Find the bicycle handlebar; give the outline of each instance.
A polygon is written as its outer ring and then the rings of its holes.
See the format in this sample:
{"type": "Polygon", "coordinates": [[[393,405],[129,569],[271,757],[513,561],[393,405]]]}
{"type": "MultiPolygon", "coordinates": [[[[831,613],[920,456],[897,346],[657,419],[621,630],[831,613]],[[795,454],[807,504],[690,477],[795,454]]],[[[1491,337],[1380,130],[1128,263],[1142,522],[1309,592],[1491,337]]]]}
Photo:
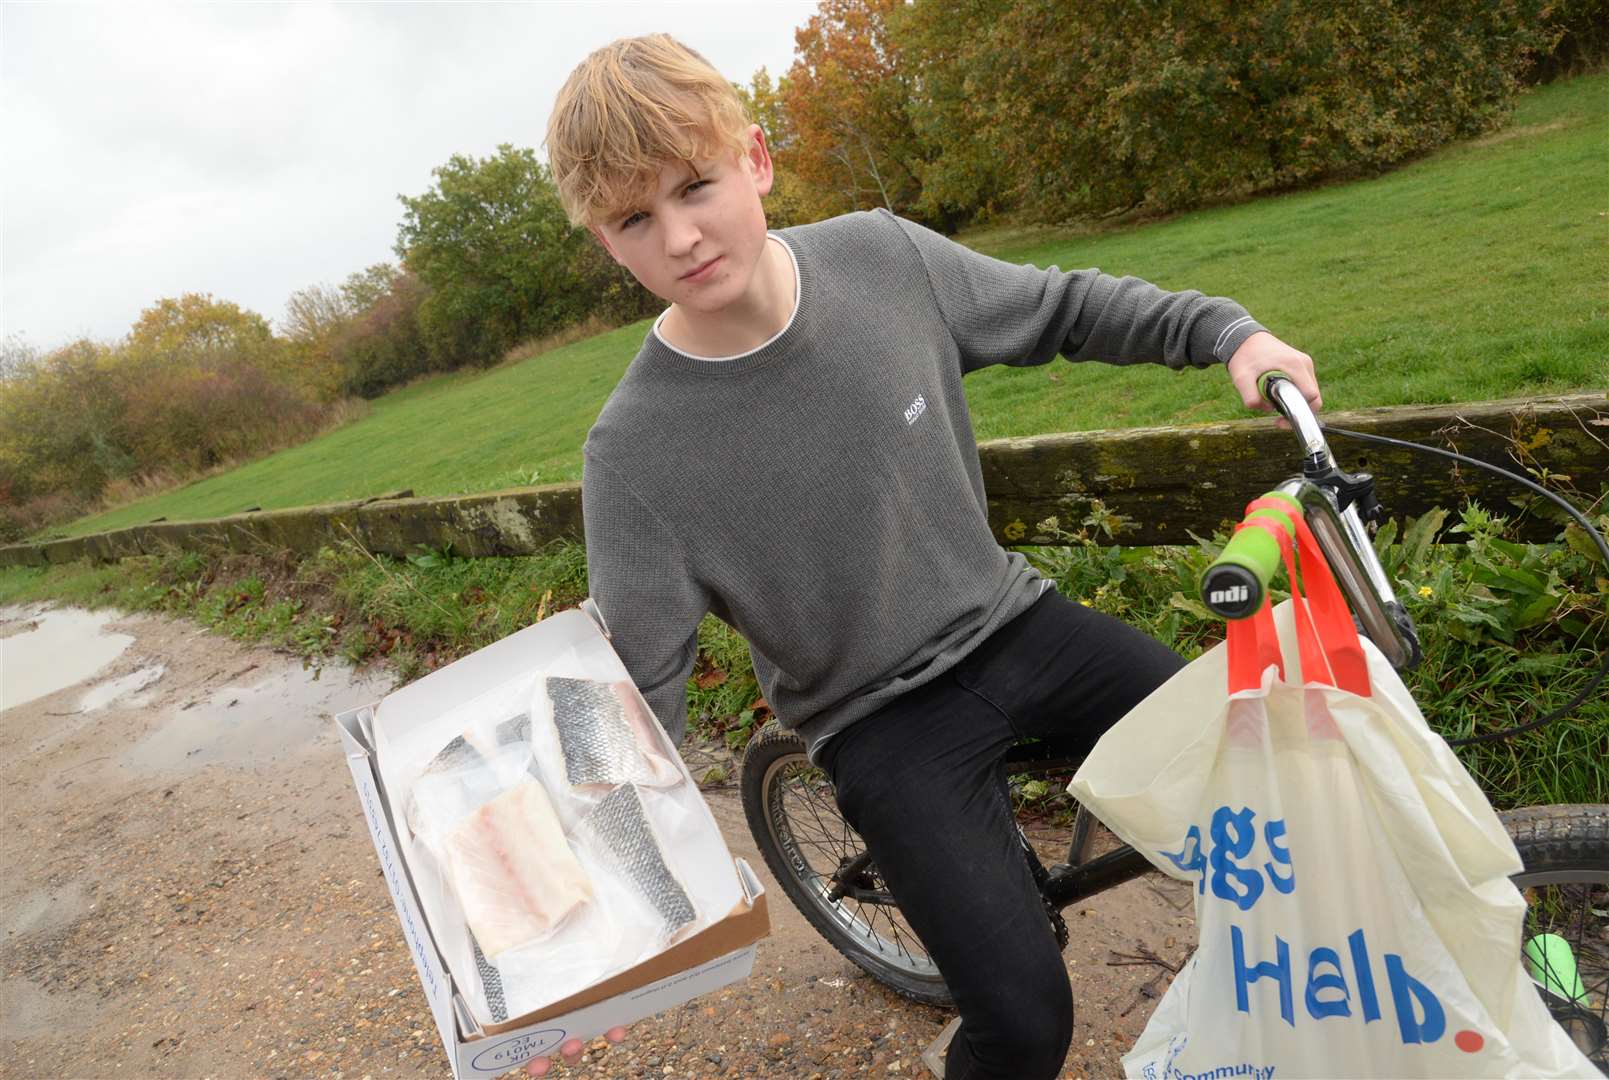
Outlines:
{"type": "MultiPolygon", "coordinates": [[[[1287,481],[1267,496],[1289,505],[1289,512],[1266,507],[1250,512],[1247,521],[1265,517],[1293,534],[1291,515],[1304,516],[1362,629],[1398,670],[1416,665],[1421,653],[1411,618],[1394,594],[1364,524],[1378,511],[1373,499],[1373,478],[1366,473],[1348,474],[1338,467],[1325,441],[1323,430],[1299,389],[1285,373],[1271,370],[1258,378],[1259,392],[1287,419],[1303,448],[1302,476],[1287,481]]],[[[1260,608],[1281,562],[1279,542],[1261,526],[1237,529],[1217,559],[1205,570],[1200,581],[1200,597],[1208,609],[1222,618],[1247,618],[1260,608]]]]}
{"type": "MultiPolygon", "coordinates": [[[[1260,528],[1242,528],[1234,532],[1221,554],[1202,574],[1199,591],[1202,601],[1215,615],[1230,619],[1246,618],[1258,610],[1281,563],[1280,547],[1275,537],[1260,528]]],[[[1276,370],[1263,373],[1258,380],[1258,392],[1293,425],[1309,459],[1329,455],[1320,430],[1304,398],[1285,373],[1276,370]]],[[[1294,537],[1294,526],[1276,510],[1255,510],[1246,518],[1269,517],[1294,537]]],[[[1275,490],[1264,496],[1285,500],[1295,515],[1302,514],[1302,507],[1288,492],[1275,490]]]]}

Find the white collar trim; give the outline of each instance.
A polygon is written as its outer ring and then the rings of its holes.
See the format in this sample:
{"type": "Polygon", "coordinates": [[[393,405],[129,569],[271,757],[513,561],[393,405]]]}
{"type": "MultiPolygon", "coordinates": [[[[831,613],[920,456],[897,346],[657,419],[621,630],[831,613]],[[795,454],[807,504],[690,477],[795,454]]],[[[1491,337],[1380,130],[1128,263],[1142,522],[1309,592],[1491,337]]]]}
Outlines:
{"type": "Polygon", "coordinates": [[[661,333],[661,324],[668,313],[668,308],[657,317],[651,330],[662,345],[683,356],[697,360],[715,363],[741,359],[762,350],[783,336],[791,326],[799,310],[801,287],[797,257],[790,245],[777,232],[768,232],[768,237],[779,243],[789,255],[793,267],[795,288],[795,302],[787,322],[781,330],[759,345],[740,354],[718,357],[702,356],[690,353],[671,344],[661,333]]]}

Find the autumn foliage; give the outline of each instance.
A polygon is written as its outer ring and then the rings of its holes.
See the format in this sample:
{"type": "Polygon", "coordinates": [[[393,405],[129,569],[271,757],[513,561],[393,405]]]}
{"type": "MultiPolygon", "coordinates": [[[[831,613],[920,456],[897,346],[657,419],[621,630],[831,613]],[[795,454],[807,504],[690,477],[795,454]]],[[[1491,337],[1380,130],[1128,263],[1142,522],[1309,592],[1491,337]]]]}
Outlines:
{"type": "Polygon", "coordinates": [[[169,483],[306,438],[327,420],[327,412],[297,380],[286,346],[261,316],[203,293],[160,300],[143,312],[124,341],[112,345],[80,340],[58,349],[19,370],[9,372],[0,395],[0,539],[16,539],[30,530],[93,508],[115,487],[138,490],[159,478],[169,483]]]}
{"type": "Polygon", "coordinates": [[[796,61],[776,87],[789,137],[778,163],[804,185],[803,200],[821,214],[884,206],[943,228],[1006,213],[1038,220],[1063,220],[1133,210],[1157,212],[1386,167],[1501,121],[1521,83],[1602,0],[1500,0],[1478,5],[1438,5],[1366,0],[1336,6],[1212,0],[1186,5],[1141,3],[1071,4],[1045,0],[825,0],[797,37],[796,61]]]}
{"type": "Polygon", "coordinates": [[[905,212],[921,193],[922,149],[912,126],[908,104],[918,96],[914,70],[890,24],[903,6],[903,0],[823,0],[817,13],[796,34],[796,59],[779,94],[793,136],[783,158],[794,174],[817,193],[817,210],[828,214],[878,205],[905,212]]]}

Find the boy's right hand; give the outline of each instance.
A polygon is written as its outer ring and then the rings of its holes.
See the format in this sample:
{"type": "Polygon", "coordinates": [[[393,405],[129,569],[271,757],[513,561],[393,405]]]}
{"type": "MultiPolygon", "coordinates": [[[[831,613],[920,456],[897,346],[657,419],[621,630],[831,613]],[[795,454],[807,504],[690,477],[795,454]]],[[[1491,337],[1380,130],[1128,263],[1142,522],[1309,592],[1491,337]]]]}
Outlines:
{"type": "MultiPolygon", "coordinates": [[[[1235,388],[1248,408],[1266,412],[1274,410],[1272,404],[1264,399],[1258,384],[1261,376],[1268,371],[1279,371],[1287,375],[1303,395],[1311,409],[1316,412],[1322,407],[1322,400],[1311,356],[1293,348],[1266,331],[1259,331],[1246,339],[1237,349],[1226,366],[1235,388]]],[[[1289,431],[1290,423],[1281,417],[1278,426],[1289,431]]]]}
{"type": "MultiPolygon", "coordinates": [[[[559,1047],[559,1055],[565,1064],[572,1066],[578,1063],[585,1049],[584,1045],[579,1039],[570,1039],[559,1047]]],[[[534,1059],[527,1064],[527,1074],[533,1077],[541,1077],[548,1073],[552,1066],[552,1057],[545,1056],[534,1059]]],[[[610,1042],[617,1044],[623,1042],[626,1037],[626,1027],[618,1026],[606,1032],[605,1038],[610,1042]]]]}

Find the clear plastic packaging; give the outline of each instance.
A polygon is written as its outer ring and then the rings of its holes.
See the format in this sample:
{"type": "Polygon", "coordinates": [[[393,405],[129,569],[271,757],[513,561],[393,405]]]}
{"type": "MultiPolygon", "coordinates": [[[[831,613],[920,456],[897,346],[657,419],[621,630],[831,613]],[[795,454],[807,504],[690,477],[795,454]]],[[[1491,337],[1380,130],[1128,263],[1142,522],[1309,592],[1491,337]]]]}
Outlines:
{"type": "Polygon", "coordinates": [[[434,696],[423,690],[388,710],[383,701],[375,722],[377,757],[404,835],[404,852],[437,943],[470,1009],[484,1027],[521,1016],[625,970],[723,917],[742,899],[741,887],[714,820],[661,728],[590,618],[566,627],[565,647],[528,658],[518,670],[457,705],[445,681],[434,696]]]}

